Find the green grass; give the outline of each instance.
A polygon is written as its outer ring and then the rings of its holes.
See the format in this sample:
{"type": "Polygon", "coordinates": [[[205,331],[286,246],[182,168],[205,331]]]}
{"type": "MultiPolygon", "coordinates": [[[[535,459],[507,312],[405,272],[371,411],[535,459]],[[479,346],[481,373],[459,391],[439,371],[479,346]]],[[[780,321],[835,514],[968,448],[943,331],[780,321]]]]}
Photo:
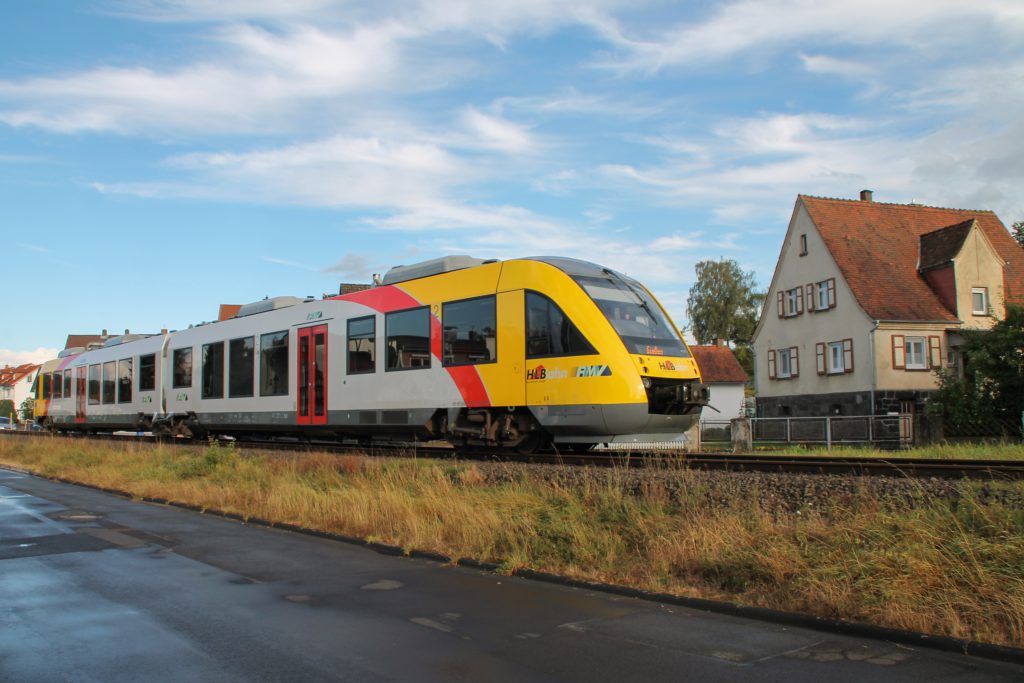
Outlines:
{"type": "MultiPolygon", "coordinates": [[[[971,443],[949,443],[901,450],[886,450],[868,447],[846,446],[835,446],[830,450],[821,444],[781,444],[773,446],[758,446],[754,449],[759,453],[767,455],[816,455],[836,457],[857,457],[895,459],[908,458],[1001,460],[1024,460],[1024,443],[993,443],[989,444],[971,443]]],[[[730,450],[730,446],[714,444],[716,450],[730,450]]]]}
{"type": "MultiPolygon", "coordinates": [[[[982,494],[980,485],[961,483],[954,498],[934,500],[922,495],[914,503],[878,498],[868,493],[848,494],[823,509],[787,512],[763,507],[757,497],[739,489],[723,499],[720,487],[711,493],[706,475],[683,470],[671,472],[671,488],[659,478],[637,489],[630,473],[609,468],[557,484],[510,466],[497,477],[487,476],[474,464],[316,454],[243,457],[233,449],[217,446],[178,448],[161,446],[92,444],[62,439],[0,439],[0,463],[123,491],[138,497],[156,497],[418,549],[496,562],[508,571],[524,567],[641,588],[852,620],[1020,647],[1024,646],[1024,510],[982,494]]],[[[995,484],[1021,498],[1023,483],[995,484]]]]}

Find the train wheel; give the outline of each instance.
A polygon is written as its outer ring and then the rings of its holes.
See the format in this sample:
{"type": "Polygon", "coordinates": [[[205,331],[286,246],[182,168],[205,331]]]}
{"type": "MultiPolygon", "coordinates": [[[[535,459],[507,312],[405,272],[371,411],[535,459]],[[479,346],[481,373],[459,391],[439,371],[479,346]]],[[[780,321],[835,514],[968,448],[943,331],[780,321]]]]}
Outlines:
{"type": "Polygon", "coordinates": [[[545,447],[548,440],[547,435],[539,431],[534,431],[527,434],[526,437],[514,448],[518,453],[525,454],[530,454],[535,453],[545,447]]]}

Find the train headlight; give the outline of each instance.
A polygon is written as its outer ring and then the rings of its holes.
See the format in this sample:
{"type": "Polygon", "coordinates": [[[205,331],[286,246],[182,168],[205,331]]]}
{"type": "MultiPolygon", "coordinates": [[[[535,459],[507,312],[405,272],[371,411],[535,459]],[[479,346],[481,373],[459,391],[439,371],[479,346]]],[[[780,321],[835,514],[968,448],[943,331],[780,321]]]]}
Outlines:
{"type": "Polygon", "coordinates": [[[648,377],[644,376],[643,378],[642,376],[642,382],[645,389],[650,389],[652,385],[652,380],[648,377]]]}

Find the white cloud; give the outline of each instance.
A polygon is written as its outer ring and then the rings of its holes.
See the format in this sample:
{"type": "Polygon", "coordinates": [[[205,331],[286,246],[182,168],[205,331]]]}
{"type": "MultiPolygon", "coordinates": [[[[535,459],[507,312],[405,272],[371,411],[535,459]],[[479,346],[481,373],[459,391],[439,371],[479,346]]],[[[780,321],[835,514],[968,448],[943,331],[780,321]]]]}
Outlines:
{"type": "Polygon", "coordinates": [[[473,107],[469,107],[464,111],[462,120],[473,136],[473,140],[482,147],[492,149],[511,154],[520,154],[533,151],[537,145],[525,127],[500,117],[485,114],[473,107]]]}
{"type": "Polygon", "coordinates": [[[57,357],[59,350],[54,348],[39,347],[33,350],[22,351],[7,349],[0,349],[0,366],[16,366],[28,363],[39,364],[57,357]]]}
{"type": "Polygon", "coordinates": [[[681,23],[649,36],[629,37],[626,31],[607,30],[603,36],[619,48],[621,57],[606,59],[604,65],[620,69],[634,69],[651,72],[672,66],[696,66],[727,59],[752,51],[776,50],[789,45],[800,45],[810,40],[848,45],[886,44],[920,51],[936,45],[970,45],[975,29],[1002,34],[1024,30],[1024,10],[1017,0],[980,0],[970,3],[953,0],[931,0],[927,2],[893,2],[889,0],[863,0],[856,2],[809,0],[741,0],[737,2],[720,3],[702,21],[681,23]]]}
{"type": "Polygon", "coordinates": [[[261,258],[265,262],[297,269],[311,271],[317,271],[318,269],[312,265],[300,263],[275,257],[269,257],[265,256],[261,258]]]}
{"type": "Polygon", "coordinates": [[[864,79],[876,73],[872,67],[864,63],[856,61],[839,59],[826,55],[813,55],[801,53],[799,55],[804,67],[808,72],[827,75],[837,75],[852,79],[864,79]]]}
{"type": "Polygon", "coordinates": [[[358,278],[362,280],[368,280],[373,267],[364,255],[348,252],[338,262],[324,269],[324,272],[337,273],[344,277],[353,278],[358,278]]]}

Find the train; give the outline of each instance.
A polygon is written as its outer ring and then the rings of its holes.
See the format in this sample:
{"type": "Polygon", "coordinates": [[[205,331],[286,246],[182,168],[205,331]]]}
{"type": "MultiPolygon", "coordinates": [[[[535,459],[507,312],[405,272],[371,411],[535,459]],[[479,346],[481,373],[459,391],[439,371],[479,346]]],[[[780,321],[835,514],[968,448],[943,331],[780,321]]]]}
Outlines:
{"type": "Polygon", "coordinates": [[[325,298],[275,297],[242,306],[234,317],[161,334],[112,336],[97,348],[71,348],[43,365],[37,385],[35,420],[54,432],[107,432],[124,430],[190,438],[279,436],[361,442],[443,440],[458,446],[482,445],[528,451],[551,447],[582,451],[598,444],[670,440],[692,428],[709,398],[696,361],[669,315],[647,288],[629,276],[587,261],[561,257],[488,260],[464,256],[450,256],[390,269],[373,287],[325,298]]]}

